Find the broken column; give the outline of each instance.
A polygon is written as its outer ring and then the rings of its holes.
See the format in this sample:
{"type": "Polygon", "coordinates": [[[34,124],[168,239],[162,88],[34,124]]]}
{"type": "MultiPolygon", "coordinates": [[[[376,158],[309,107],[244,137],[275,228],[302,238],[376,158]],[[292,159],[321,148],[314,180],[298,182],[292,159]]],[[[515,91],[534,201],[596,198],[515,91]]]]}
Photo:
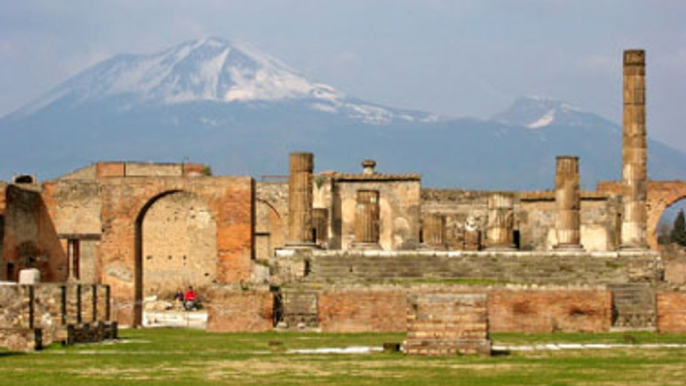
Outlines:
{"type": "Polygon", "coordinates": [[[375,190],[359,190],[357,193],[357,198],[355,222],[355,238],[354,247],[365,249],[376,249],[380,248],[379,244],[380,234],[380,221],[379,198],[379,191],[375,190]]]}
{"type": "Polygon", "coordinates": [[[580,201],[578,157],[570,156],[558,156],[556,164],[556,178],[555,182],[556,190],[556,195],[557,217],[556,224],[557,244],[554,249],[577,250],[583,249],[580,243],[580,201]]]}
{"type": "Polygon", "coordinates": [[[315,243],[321,247],[326,247],[328,240],[328,210],[325,208],[314,208],[313,211],[313,227],[315,243]]]}
{"type": "Polygon", "coordinates": [[[431,214],[423,218],[422,236],[423,234],[423,244],[430,249],[446,249],[445,240],[445,233],[446,221],[445,216],[435,214],[431,214]]]}
{"type": "Polygon", "coordinates": [[[288,247],[303,248],[314,247],[312,212],[313,194],[313,154],[304,152],[290,153],[289,199],[288,203],[289,215],[288,220],[289,236],[288,247]]]}
{"type": "Polygon", "coordinates": [[[513,250],[515,246],[513,241],[514,219],[514,193],[497,192],[489,195],[488,200],[488,225],[486,233],[486,245],[488,250],[513,250]]]}
{"type": "Polygon", "coordinates": [[[647,249],[646,237],[647,229],[647,149],[645,115],[645,52],[641,50],[626,50],[624,54],[624,62],[623,97],[624,101],[623,122],[622,174],[623,178],[623,213],[621,235],[621,249],[647,249]]]}

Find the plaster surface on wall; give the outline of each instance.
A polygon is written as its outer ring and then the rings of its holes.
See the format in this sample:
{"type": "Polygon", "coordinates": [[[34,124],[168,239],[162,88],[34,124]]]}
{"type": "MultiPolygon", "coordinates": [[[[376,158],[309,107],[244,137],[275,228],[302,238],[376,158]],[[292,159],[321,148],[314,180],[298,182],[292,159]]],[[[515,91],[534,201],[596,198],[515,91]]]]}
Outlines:
{"type": "Polygon", "coordinates": [[[144,297],[155,295],[163,299],[172,299],[174,292],[179,288],[185,288],[190,285],[202,290],[216,279],[217,265],[217,252],[216,223],[207,205],[200,199],[189,193],[179,192],[163,196],[152,205],[146,213],[143,222],[143,271],[144,297]]]}

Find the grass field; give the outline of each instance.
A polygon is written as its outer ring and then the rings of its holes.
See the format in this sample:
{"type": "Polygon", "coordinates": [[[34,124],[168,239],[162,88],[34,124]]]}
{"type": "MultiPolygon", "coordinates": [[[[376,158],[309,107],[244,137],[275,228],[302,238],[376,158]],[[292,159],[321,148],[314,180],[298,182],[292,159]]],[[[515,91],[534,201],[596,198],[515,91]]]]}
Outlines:
{"type": "Polygon", "coordinates": [[[54,345],[38,353],[24,354],[0,352],[0,385],[216,385],[435,385],[686,385],[686,348],[639,348],[642,343],[673,343],[686,344],[686,335],[660,335],[647,333],[617,334],[554,334],[550,335],[496,334],[492,337],[495,345],[527,345],[545,343],[604,343],[631,344],[626,348],[546,351],[511,351],[488,357],[459,356],[447,358],[408,357],[400,353],[344,354],[292,354],[287,350],[325,347],[378,346],[385,342],[401,342],[405,334],[332,334],[298,333],[214,334],[196,330],[168,329],[122,330],[117,343],[63,347],[54,345]]]}

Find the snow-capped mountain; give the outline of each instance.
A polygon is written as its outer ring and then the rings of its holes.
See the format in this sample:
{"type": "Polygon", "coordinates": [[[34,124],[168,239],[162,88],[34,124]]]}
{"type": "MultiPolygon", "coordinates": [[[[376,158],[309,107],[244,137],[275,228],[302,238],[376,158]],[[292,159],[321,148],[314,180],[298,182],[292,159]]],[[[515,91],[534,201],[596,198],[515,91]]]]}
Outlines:
{"type": "MultiPolygon", "coordinates": [[[[212,38],[184,43],[151,55],[118,55],[93,66],[56,87],[51,92],[0,120],[0,135],[6,145],[0,153],[0,179],[7,180],[15,173],[37,174],[40,179],[53,178],[96,161],[123,160],[167,162],[201,162],[210,165],[216,174],[263,175],[288,174],[288,152],[305,150],[315,152],[316,170],[359,171],[359,160],[376,158],[380,172],[421,172],[424,186],[476,189],[549,189],[553,187],[556,155],[579,155],[583,188],[592,189],[596,181],[621,178],[621,133],[619,125],[592,113],[573,108],[571,104],[543,98],[523,98],[491,119],[439,119],[433,114],[386,107],[357,99],[321,82],[315,82],[273,58],[243,44],[212,38]]],[[[654,141],[649,141],[649,176],[654,179],[686,178],[685,154],[654,141]]]]}
{"type": "Polygon", "coordinates": [[[540,129],[553,125],[557,126],[561,125],[574,126],[594,126],[600,124],[615,126],[613,123],[595,114],[583,111],[567,102],[554,99],[533,96],[518,98],[508,109],[492,116],[491,119],[495,121],[507,124],[523,126],[532,129],[540,129]]]}
{"type": "Polygon", "coordinates": [[[29,116],[53,104],[63,102],[67,108],[76,108],[105,101],[113,104],[122,111],[146,105],[157,106],[199,102],[214,102],[228,104],[248,104],[254,106],[259,103],[299,101],[312,110],[333,114],[338,114],[367,123],[382,125],[398,121],[437,121],[436,115],[417,112],[392,109],[350,98],[343,93],[326,84],[309,81],[304,76],[278,60],[247,45],[217,38],[189,41],[155,54],[145,55],[118,55],[90,68],[59,86],[48,94],[11,115],[10,119],[29,116]]]}

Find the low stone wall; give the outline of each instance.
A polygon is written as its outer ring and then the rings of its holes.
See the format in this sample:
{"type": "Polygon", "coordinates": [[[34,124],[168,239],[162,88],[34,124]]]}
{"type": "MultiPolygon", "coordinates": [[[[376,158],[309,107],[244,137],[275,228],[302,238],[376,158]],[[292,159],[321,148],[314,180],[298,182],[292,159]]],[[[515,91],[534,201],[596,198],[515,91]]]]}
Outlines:
{"type": "Polygon", "coordinates": [[[408,355],[420,355],[443,356],[462,354],[481,354],[490,355],[491,351],[487,313],[487,296],[483,294],[410,294],[408,298],[407,319],[407,339],[404,350],[408,355]]]}
{"type": "Polygon", "coordinates": [[[273,314],[274,306],[274,297],[267,287],[262,288],[244,289],[234,286],[227,285],[225,286],[212,286],[207,293],[207,298],[211,300],[205,305],[208,311],[207,331],[216,332],[258,332],[271,330],[274,326],[273,314]]]}
{"type": "Polygon", "coordinates": [[[418,286],[414,288],[381,286],[364,289],[355,287],[325,290],[318,294],[318,308],[319,326],[323,332],[404,332],[408,329],[406,315],[408,294],[451,293],[455,294],[472,293],[489,295],[488,316],[492,332],[534,332],[547,333],[559,331],[566,332],[608,332],[612,324],[612,297],[609,291],[601,288],[591,289],[580,287],[518,288],[471,286],[418,286]]]}
{"type": "MultiPolygon", "coordinates": [[[[658,253],[648,252],[635,254],[611,252],[595,253],[573,252],[512,252],[508,253],[488,252],[380,252],[373,251],[358,252],[317,252],[302,258],[309,262],[309,275],[304,279],[313,282],[347,282],[396,280],[409,279],[477,279],[503,283],[571,285],[592,285],[615,284],[639,281],[644,282],[654,282],[661,276],[661,266],[658,253]]],[[[294,261],[296,256],[283,256],[294,261]]]]}
{"type": "Polygon", "coordinates": [[[491,332],[528,332],[535,333],[568,332],[605,332],[610,330],[612,323],[612,297],[610,291],[577,289],[573,290],[552,289],[550,290],[497,290],[489,292],[489,316],[491,332]]]}
{"type": "Polygon", "coordinates": [[[686,292],[661,292],[657,294],[657,330],[661,333],[686,333],[686,292]]]}
{"type": "Polygon", "coordinates": [[[406,328],[407,291],[402,290],[380,290],[376,291],[354,290],[326,290],[318,294],[318,308],[319,326],[323,332],[404,332],[406,328]]]}
{"type": "Polygon", "coordinates": [[[93,329],[116,330],[117,325],[108,322],[108,318],[102,319],[101,315],[109,316],[109,288],[103,285],[62,284],[45,283],[47,284],[25,285],[10,284],[0,286],[0,328],[3,332],[0,336],[0,346],[16,349],[23,346],[33,350],[57,341],[67,344],[98,341],[100,336],[116,336],[116,332],[92,332],[93,329]],[[82,320],[86,320],[91,325],[97,326],[101,324],[106,327],[88,327],[86,332],[82,332],[82,320]],[[30,331],[37,330],[37,335],[30,331]],[[105,309],[98,313],[100,307],[105,309]],[[34,341],[40,342],[37,344],[30,343],[34,341]]]}
{"type": "Polygon", "coordinates": [[[0,328],[0,346],[13,351],[31,351],[41,349],[43,346],[41,335],[41,329],[27,328],[0,328]]]}

